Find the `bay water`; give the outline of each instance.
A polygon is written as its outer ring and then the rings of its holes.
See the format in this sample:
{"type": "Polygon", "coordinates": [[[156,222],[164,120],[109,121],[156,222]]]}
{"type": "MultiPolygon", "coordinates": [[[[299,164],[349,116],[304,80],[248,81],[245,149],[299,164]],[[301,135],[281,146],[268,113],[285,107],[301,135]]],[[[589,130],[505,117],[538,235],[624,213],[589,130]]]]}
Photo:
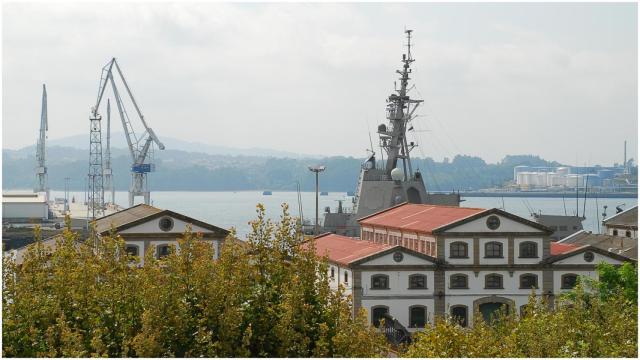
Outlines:
{"type": "MultiPolygon", "coordinates": [[[[259,202],[265,206],[267,216],[276,222],[282,212],[282,203],[289,203],[289,212],[294,216],[299,216],[298,205],[298,196],[297,192],[275,191],[270,195],[263,195],[262,191],[217,192],[187,191],[155,191],[151,193],[152,205],[164,209],[168,209],[217,226],[228,229],[234,226],[242,240],[250,230],[249,221],[256,219],[256,206],[259,202]]],[[[576,207],[580,216],[584,213],[586,218],[583,224],[585,230],[597,233],[602,219],[603,206],[607,206],[607,216],[615,215],[615,206],[621,206],[624,210],[638,204],[637,198],[586,199],[586,207],[583,198],[577,199],[548,198],[482,197],[463,197],[462,207],[503,208],[507,211],[531,220],[531,212],[553,215],[576,214],[576,207]]],[[[344,200],[343,207],[352,208],[352,197],[347,197],[345,192],[331,192],[324,196],[319,196],[319,210],[321,223],[325,207],[329,207],[333,213],[338,205],[338,200],[344,200]]],[[[313,222],[315,215],[315,192],[301,192],[301,201],[304,218],[313,222]]],[[[128,201],[128,192],[119,191],[114,194],[118,205],[126,206],[128,201]]],[[[70,197],[75,197],[76,201],[85,201],[84,192],[70,192],[70,197]]],[[[51,197],[64,198],[63,191],[51,191],[51,197]]]]}

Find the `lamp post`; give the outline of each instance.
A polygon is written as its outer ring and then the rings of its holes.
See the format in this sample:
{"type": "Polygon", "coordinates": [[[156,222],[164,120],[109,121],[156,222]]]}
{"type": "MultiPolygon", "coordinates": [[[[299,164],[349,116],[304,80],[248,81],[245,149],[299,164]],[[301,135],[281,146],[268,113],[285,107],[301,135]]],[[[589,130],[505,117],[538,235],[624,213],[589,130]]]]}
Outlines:
{"type": "Polygon", "coordinates": [[[316,187],[316,209],[315,218],[314,235],[316,236],[318,235],[319,217],[319,209],[318,205],[319,199],[318,200],[319,190],[319,173],[325,170],[326,168],[325,166],[321,165],[317,165],[315,166],[308,166],[309,170],[315,173],[316,187]]]}

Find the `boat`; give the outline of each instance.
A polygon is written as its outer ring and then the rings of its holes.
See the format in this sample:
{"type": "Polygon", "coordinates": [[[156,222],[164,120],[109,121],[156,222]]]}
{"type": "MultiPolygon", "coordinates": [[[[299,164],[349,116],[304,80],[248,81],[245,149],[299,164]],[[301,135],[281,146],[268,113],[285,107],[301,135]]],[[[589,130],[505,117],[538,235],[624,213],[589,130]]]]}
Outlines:
{"type": "Polygon", "coordinates": [[[266,190],[267,191],[263,191],[262,195],[272,195],[272,191],[266,190]]]}
{"type": "Polygon", "coordinates": [[[320,191],[320,196],[328,196],[328,192],[326,191],[322,191],[321,193],[320,191]]]}
{"type": "Polygon", "coordinates": [[[414,113],[423,100],[412,98],[409,93],[411,89],[409,85],[411,65],[414,61],[411,52],[411,42],[412,30],[406,30],[407,44],[407,53],[402,56],[402,70],[397,71],[400,75],[400,87],[387,98],[386,118],[388,122],[378,125],[377,130],[380,146],[386,154],[386,159],[380,162],[376,161],[376,155],[371,143],[370,153],[362,164],[355,193],[352,199],[353,208],[349,209],[339,206],[335,213],[326,208],[322,232],[330,232],[342,235],[357,237],[360,231],[357,219],[405,202],[423,204],[460,206],[460,193],[428,193],[420,169],[414,170],[411,163],[410,152],[419,145],[407,139],[407,131],[411,130],[411,122],[415,118],[414,113]]]}

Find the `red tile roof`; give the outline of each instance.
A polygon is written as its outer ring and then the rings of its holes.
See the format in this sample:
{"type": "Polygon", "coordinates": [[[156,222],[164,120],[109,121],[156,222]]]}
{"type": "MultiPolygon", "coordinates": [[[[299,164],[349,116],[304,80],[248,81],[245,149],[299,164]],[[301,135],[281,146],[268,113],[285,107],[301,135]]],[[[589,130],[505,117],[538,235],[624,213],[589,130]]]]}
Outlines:
{"type": "Polygon", "coordinates": [[[378,227],[395,228],[395,229],[415,231],[425,233],[431,233],[433,230],[445,225],[456,222],[463,219],[485,211],[487,209],[446,206],[442,206],[422,204],[403,204],[371,215],[358,220],[361,225],[370,225],[378,227]]]}
{"type": "Polygon", "coordinates": [[[551,242],[550,251],[550,255],[558,255],[570,252],[580,247],[582,247],[572,244],[567,244],[563,243],[551,242]]]}
{"type": "Polygon", "coordinates": [[[324,234],[315,238],[316,254],[321,257],[327,255],[331,262],[346,266],[355,261],[386,250],[395,246],[384,244],[379,244],[368,241],[358,239],[334,234],[324,234]]]}

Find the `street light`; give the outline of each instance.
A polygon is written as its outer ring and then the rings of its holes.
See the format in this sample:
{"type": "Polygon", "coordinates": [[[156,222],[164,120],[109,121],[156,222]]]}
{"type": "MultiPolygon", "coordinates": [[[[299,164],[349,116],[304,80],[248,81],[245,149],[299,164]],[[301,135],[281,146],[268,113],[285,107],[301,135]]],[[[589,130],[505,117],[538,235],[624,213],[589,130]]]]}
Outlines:
{"type": "Polygon", "coordinates": [[[318,174],[326,169],[326,167],[322,165],[317,165],[315,166],[308,166],[309,170],[315,173],[316,183],[316,207],[314,233],[314,235],[318,236],[319,216],[318,199],[319,189],[319,185],[318,174]]]}

